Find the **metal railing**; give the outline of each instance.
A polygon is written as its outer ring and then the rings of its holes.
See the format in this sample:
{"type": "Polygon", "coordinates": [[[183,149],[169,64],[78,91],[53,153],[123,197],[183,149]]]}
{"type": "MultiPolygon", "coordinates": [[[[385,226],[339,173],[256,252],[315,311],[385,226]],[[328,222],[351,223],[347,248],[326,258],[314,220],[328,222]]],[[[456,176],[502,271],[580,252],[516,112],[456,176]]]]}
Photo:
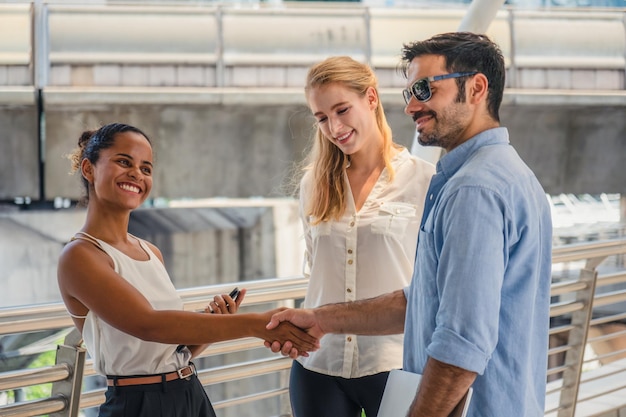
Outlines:
{"type": "MultiPolygon", "coordinates": [[[[92,360],[85,358],[85,348],[76,348],[76,342],[80,339],[74,330],[65,337],[65,342],[58,347],[56,365],[35,369],[26,369],[0,373],[0,392],[53,382],[52,397],[31,401],[26,401],[0,406],[0,416],[34,416],[49,413],[60,416],[75,416],[79,409],[97,406],[104,401],[104,388],[84,392],[77,388],[84,377],[95,375],[92,360]]],[[[62,303],[0,309],[0,335],[28,332],[71,328],[73,324],[62,303]]],[[[261,359],[198,370],[198,376],[203,385],[213,385],[288,370],[291,366],[291,360],[276,354],[270,354],[261,359]]],[[[249,281],[244,284],[247,291],[245,308],[252,308],[271,303],[293,306],[295,300],[302,299],[306,293],[307,280],[301,277],[249,281]]],[[[178,290],[186,310],[201,310],[214,295],[231,291],[232,283],[178,290]]],[[[243,338],[238,340],[215,343],[209,346],[197,359],[260,348],[265,349],[261,340],[253,338],[243,338]]],[[[282,388],[219,401],[213,403],[215,409],[226,408],[270,397],[276,397],[286,394],[287,388],[282,388]]]]}
{"type": "Polygon", "coordinates": [[[549,382],[546,394],[546,416],[561,417],[589,415],[575,412],[578,406],[586,410],[593,409],[596,416],[608,415],[626,407],[626,397],[620,402],[614,394],[626,388],[626,361],[620,359],[626,356],[623,350],[614,350],[601,356],[593,354],[594,346],[610,346],[611,341],[626,340],[626,314],[623,307],[626,303],[626,273],[624,262],[626,251],[626,239],[588,243],[578,243],[553,249],[553,268],[560,266],[560,272],[553,271],[550,341],[548,376],[549,382]],[[584,370],[593,362],[598,363],[593,369],[584,370]],[[606,328],[609,323],[615,324],[615,329],[606,328]],[[609,378],[622,373],[622,379],[609,378]],[[572,271],[578,272],[578,276],[570,277],[572,271]],[[590,338],[591,330],[595,330],[596,336],[590,338]],[[613,265],[605,265],[610,257],[613,265]],[[613,368],[610,372],[606,372],[605,366],[613,368]]]}
{"type": "MultiPolygon", "coordinates": [[[[606,413],[626,408],[626,397],[618,395],[626,386],[626,351],[618,349],[605,351],[592,357],[583,353],[626,338],[626,309],[619,306],[626,303],[626,237],[607,241],[571,244],[553,248],[553,273],[549,362],[546,416],[563,417],[584,415],[575,413],[577,405],[584,403],[593,407],[594,402],[605,403],[607,397],[613,396],[613,405],[606,413]],[[605,328],[612,324],[617,330],[610,332],[596,332],[590,337],[591,330],[605,328]],[[594,369],[584,370],[594,362],[594,369]]],[[[48,398],[0,406],[0,416],[34,416],[47,413],[57,416],[75,416],[78,410],[99,405],[104,399],[104,388],[81,392],[81,379],[95,374],[91,361],[85,358],[85,349],[74,347],[79,335],[72,331],[58,348],[56,365],[38,369],[29,369],[0,373],[0,392],[53,381],[52,395],[48,398]]],[[[71,328],[72,322],[61,303],[47,305],[5,309],[0,310],[0,335],[45,330],[71,328]]],[[[265,358],[199,369],[199,377],[204,386],[211,386],[286,371],[291,367],[291,359],[271,354],[265,358]]],[[[276,302],[291,306],[305,295],[307,283],[306,278],[299,277],[251,281],[238,284],[247,288],[246,305],[255,306],[276,302]]],[[[204,307],[213,294],[227,292],[233,284],[222,284],[181,290],[185,310],[198,310],[204,307]]],[[[283,380],[283,386],[246,395],[236,395],[214,403],[215,409],[226,409],[263,399],[287,396],[288,386],[283,380]]],[[[263,343],[259,339],[247,338],[213,344],[202,354],[201,358],[261,348],[263,343]]],[[[602,411],[592,415],[602,416],[602,411]]]]}

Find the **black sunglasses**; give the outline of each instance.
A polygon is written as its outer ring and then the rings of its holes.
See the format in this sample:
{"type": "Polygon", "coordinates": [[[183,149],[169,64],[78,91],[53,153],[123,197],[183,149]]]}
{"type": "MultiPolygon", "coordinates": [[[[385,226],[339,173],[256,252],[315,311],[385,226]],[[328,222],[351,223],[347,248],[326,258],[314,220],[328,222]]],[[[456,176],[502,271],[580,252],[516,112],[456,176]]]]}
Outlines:
{"type": "Polygon", "coordinates": [[[415,97],[415,99],[421,102],[425,102],[431,99],[432,95],[432,91],[430,87],[430,83],[436,81],[451,78],[458,78],[477,74],[477,70],[473,72],[460,72],[435,76],[427,77],[416,80],[409,88],[403,90],[402,93],[406,104],[409,104],[411,97],[415,97]]]}

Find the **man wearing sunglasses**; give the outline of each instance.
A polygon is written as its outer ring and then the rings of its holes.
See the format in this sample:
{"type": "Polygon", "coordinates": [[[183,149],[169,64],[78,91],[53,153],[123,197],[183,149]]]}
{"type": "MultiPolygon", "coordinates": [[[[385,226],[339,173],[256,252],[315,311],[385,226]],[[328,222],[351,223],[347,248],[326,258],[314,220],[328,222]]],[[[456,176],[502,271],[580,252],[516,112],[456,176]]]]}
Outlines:
{"type": "MultiPolygon", "coordinates": [[[[448,33],[405,45],[402,50],[403,70],[408,82],[403,94],[406,102],[405,113],[413,118],[422,145],[441,147],[447,152],[440,160],[428,191],[419,235],[415,267],[411,285],[403,290],[362,301],[327,305],[311,310],[288,310],[274,315],[269,327],[288,320],[320,338],[327,333],[388,334],[404,331],[404,369],[424,375],[411,408],[410,416],[447,417],[471,385],[473,392],[468,417],[543,417],[547,363],[552,234],[550,209],[541,185],[510,144],[507,129],[500,126],[499,113],[505,82],[504,58],[499,48],[487,36],[468,33],[448,33]]],[[[280,346],[273,344],[271,350],[278,351],[280,346]]],[[[286,342],[282,352],[290,351],[286,342]]]]}

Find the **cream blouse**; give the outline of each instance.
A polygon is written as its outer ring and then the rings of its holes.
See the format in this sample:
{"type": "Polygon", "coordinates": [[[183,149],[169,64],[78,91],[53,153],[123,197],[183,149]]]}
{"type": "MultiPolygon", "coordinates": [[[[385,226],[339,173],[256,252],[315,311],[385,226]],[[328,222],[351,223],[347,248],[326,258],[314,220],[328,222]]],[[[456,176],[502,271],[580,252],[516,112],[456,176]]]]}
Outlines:
{"type": "MultiPolygon", "coordinates": [[[[323,222],[314,226],[304,212],[311,194],[312,176],[307,172],[301,182],[300,207],[306,244],[304,275],[310,279],[304,305],[307,309],[325,304],[358,300],[373,297],[400,289],[409,285],[412,275],[416,250],[418,232],[426,194],[430,180],[435,171],[433,165],[410,154],[405,148],[391,160],[396,174],[392,183],[388,183],[388,171],[384,169],[361,209],[356,212],[346,173],[343,180],[348,184],[346,194],[347,208],[340,220],[323,222]]],[[[320,349],[308,357],[298,359],[306,369],[329,375],[352,379],[402,367],[403,335],[379,336],[365,336],[328,334],[322,338],[320,349]]]]}

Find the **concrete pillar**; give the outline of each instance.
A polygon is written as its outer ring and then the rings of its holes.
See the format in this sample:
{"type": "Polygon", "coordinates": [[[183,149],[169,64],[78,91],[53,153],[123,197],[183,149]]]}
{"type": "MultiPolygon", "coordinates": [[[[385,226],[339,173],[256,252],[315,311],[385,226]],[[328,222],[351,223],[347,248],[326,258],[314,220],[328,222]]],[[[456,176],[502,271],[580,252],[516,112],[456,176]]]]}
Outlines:
{"type": "Polygon", "coordinates": [[[504,0],[473,0],[470,5],[458,28],[458,32],[467,31],[479,33],[485,33],[491,23],[495,17],[498,11],[504,3],[504,0]]]}

